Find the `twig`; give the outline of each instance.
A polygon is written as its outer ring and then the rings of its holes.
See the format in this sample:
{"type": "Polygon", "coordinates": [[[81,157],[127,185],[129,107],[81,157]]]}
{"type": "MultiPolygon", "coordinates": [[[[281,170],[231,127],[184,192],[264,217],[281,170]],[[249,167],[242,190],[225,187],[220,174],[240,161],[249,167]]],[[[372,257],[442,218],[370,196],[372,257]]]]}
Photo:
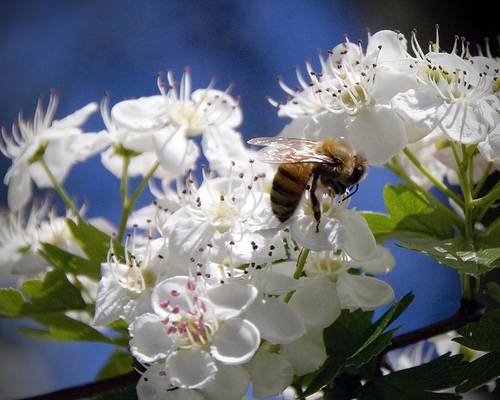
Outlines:
{"type": "Polygon", "coordinates": [[[105,380],[85,384],[41,395],[22,399],[25,400],[68,400],[90,398],[98,394],[102,394],[127,387],[136,384],[141,376],[136,370],[129,373],[105,380]]]}

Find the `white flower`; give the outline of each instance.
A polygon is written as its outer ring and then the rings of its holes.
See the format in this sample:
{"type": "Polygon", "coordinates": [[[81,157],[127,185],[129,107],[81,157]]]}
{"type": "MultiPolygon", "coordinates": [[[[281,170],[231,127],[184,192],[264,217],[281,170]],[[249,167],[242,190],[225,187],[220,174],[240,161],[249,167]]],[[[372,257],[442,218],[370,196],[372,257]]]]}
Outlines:
{"type": "Polygon", "coordinates": [[[167,218],[165,225],[161,228],[163,236],[168,238],[171,251],[171,257],[180,265],[188,265],[197,266],[198,270],[192,273],[203,272],[202,268],[206,266],[211,262],[222,263],[228,252],[237,260],[244,263],[254,262],[259,264],[285,257],[284,244],[278,235],[268,238],[253,233],[246,223],[257,211],[263,207],[263,198],[270,197],[259,188],[260,176],[248,176],[242,173],[235,177],[231,172],[229,177],[210,178],[206,177],[200,187],[196,188],[193,180],[188,178],[185,189],[181,193],[184,205],[167,218]]]}
{"type": "Polygon", "coordinates": [[[112,117],[118,128],[136,132],[145,132],[152,137],[153,146],[160,164],[166,170],[180,175],[193,166],[199,155],[199,150],[197,144],[187,138],[203,134],[217,136],[220,130],[223,135],[240,125],[242,120],[242,114],[237,100],[229,95],[230,86],[225,92],[213,89],[214,81],[205,89],[198,89],[192,93],[190,72],[187,68],[182,76],[179,91],[171,71],[167,71],[167,85],[158,76],[158,86],[162,95],[141,98],[134,100],[125,100],[115,105],[111,112],[112,117]]]}
{"type": "Polygon", "coordinates": [[[320,202],[321,216],[319,226],[315,220],[311,204],[306,195],[294,216],[290,219],[289,228],[292,238],[301,246],[314,251],[330,250],[335,251],[342,249],[352,258],[360,261],[369,259],[376,250],[375,239],[364,218],[354,210],[348,209],[349,199],[338,201],[338,197],[332,197],[326,192],[317,198],[320,202]]]}
{"type": "Polygon", "coordinates": [[[347,142],[355,152],[364,155],[370,164],[381,165],[403,149],[407,142],[407,138],[404,124],[390,106],[390,99],[398,92],[414,86],[414,80],[409,73],[401,73],[400,63],[406,56],[403,36],[394,32],[382,31],[370,37],[365,56],[361,47],[348,42],[338,46],[331,51],[327,60],[320,58],[322,69],[321,73],[315,73],[309,63],[307,68],[312,80],[309,86],[298,72],[298,78],[303,90],[296,94],[282,83],[282,87],[293,97],[286,105],[277,104],[280,108],[279,114],[295,118],[293,122],[281,132],[281,136],[302,137],[312,140],[323,140],[329,138],[339,138],[347,142]]]}
{"type": "Polygon", "coordinates": [[[371,260],[363,262],[357,262],[353,260],[345,254],[338,255],[331,252],[310,253],[306,262],[305,269],[307,275],[311,277],[319,275],[323,277],[327,277],[332,286],[332,291],[337,294],[339,303],[342,309],[354,310],[360,308],[366,311],[375,309],[388,304],[394,300],[394,291],[390,285],[372,276],[366,275],[386,273],[390,271],[396,263],[388,250],[378,247],[372,256],[371,260]],[[353,268],[362,269],[368,274],[354,274],[349,272],[353,268]]]}
{"type": "Polygon", "coordinates": [[[42,243],[46,243],[57,247],[65,251],[80,257],[86,257],[73,237],[68,227],[66,219],[75,217],[70,212],[64,217],[56,215],[55,210],[49,210],[49,199],[45,198],[41,203],[33,202],[30,213],[26,222],[24,210],[14,212],[0,211],[0,251],[2,255],[0,262],[0,268],[9,268],[9,272],[13,274],[22,275],[26,278],[40,273],[44,273],[49,265],[40,253],[42,243]]]}
{"type": "MultiPolygon", "coordinates": [[[[420,47],[413,31],[412,38],[413,47],[417,58],[412,68],[416,72],[420,86],[417,90],[411,89],[394,97],[391,103],[394,109],[405,122],[424,132],[429,133],[438,125],[450,140],[460,142],[464,144],[475,144],[484,140],[489,130],[498,124],[499,119],[500,101],[494,93],[494,80],[488,70],[479,70],[469,58],[468,51],[464,49],[461,55],[455,54],[457,50],[457,42],[452,53],[442,53],[432,50],[425,54],[420,47]]],[[[438,42],[435,48],[439,48],[438,42]]]]}
{"type": "Polygon", "coordinates": [[[257,296],[257,290],[251,285],[235,283],[228,283],[206,288],[201,280],[197,281],[187,277],[177,276],[165,280],[156,285],[152,295],[152,306],[154,313],[141,314],[129,327],[132,338],[130,344],[132,353],[142,363],[152,363],[162,360],[165,374],[171,385],[184,389],[202,389],[215,379],[219,369],[216,362],[226,365],[240,365],[250,360],[260,344],[260,333],[256,326],[242,316],[257,296]]]}
{"type": "Polygon", "coordinates": [[[2,269],[9,268],[9,273],[30,275],[44,271],[48,265],[46,260],[37,252],[40,250],[39,239],[39,227],[41,223],[46,217],[49,206],[48,198],[41,203],[34,202],[26,221],[24,210],[15,212],[4,210],[0,210],[0,253],[3,255],[0,259],[0,266],[2,269]]]}
{"type": "Polygon", "coordinates": [[[41,188],[53,186],[47,174],[36,161],[36,157],[42,152],[44,160],[58,183],[63,183],[74,163],[87,159],[107,145],[108,139],[106,135],[102,134],[83,133],[80,127],[97,108],[95,103],[90,104],[61,120],[53,121],[58,101],[57,96],[52,92],[46,113],[44,112],[41,97],[38,103],[33,121],[25,121],[20,114],[18,124],[14,124],[10,136],[2,126],[2,133],[3,141],[0,141],[0,149],[5,156],[14,160],[4,179],[4,183],[9,186],[8,195],[9,208],[13,211],[21,209],[30,199],[32,195],[32,180],[41,188]]]}
{"type": "Polygon", "coordinates": [[[165,250],[164,239],[148,240],[145,246],[139,247],[135,244],[135,235],[131,238],[127,236],[124,255],[115,254],[112,245],[109,250],[107,262],[101,264],[101,271],[102,277],[99,284],[96,302],[96,310],[94,320],[94,325],[107,325],[121,318],[129,322],[133,321],[135,317],[151,310],[150,300],[152,291],[157,281],[166,275],[168,271],[166,267],[167,260],[162,254],[165,250]]]}

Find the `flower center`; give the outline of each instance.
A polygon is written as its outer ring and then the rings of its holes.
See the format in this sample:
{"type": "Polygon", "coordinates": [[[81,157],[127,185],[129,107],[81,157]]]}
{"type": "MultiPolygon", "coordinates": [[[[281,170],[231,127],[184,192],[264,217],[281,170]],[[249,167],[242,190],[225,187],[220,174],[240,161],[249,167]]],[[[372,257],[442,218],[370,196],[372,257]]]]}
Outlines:
{"type": "Polygon", "coordinates": [[[198,286],[194,280],[188,279],[186,285],[182,290],[176,289],[172,289],[163,300],[160,301],[160,307],[166,311],[167,315],[162,321],[166,326],[166,331],[177,345],[181,348],[203,347],[212,341],[212,337],[219,327],[216,319],[212,314],[205,300],[201,299],[198,286]]]}

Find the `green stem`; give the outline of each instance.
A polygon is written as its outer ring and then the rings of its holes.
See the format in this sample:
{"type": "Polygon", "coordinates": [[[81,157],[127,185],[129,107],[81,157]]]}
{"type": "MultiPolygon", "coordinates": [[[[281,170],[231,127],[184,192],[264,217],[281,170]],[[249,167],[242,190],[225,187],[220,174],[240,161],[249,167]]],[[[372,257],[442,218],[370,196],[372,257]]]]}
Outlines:
{"type": "MultiPolygon", "coordinates": [[[[305,264],[306,261],[309,254],[310,250],[306,248],[302,248],[302,250],[300,251],[298,259],[296,265],[296,269],[293,277],[296,281],[297,280],[301,277],[305,264]]],[[[295,291],[290,291],[292,292],[288,292],[284,299],[284,302],[287,303],[289,302],[294,292],[295,291]]]]}
{"type": "Polygon", "coordinates": [[[73,213],[77,218],[78,220],[82,220],[82,218],[79,213],[79,212],[74,205],[62,187],[58,182],[50,170],[43,157],[38,157],[37,160],[39,162],[49,178],[53,186],[66,205],[73,213]]]}
{"type": "MultiPolygon", "coordinates": [[[[451,144],[457,165],[460,185],[465,206],[464,208],[465,220],[465,235],[471,251],[475,252],[477,249],[475,231],[475,209],[476,205],[473,196],[473,155],[475,147],[468,147],[465,145],[461,144],[462,157],[460,157],[455,143],[451,141],[451,144]]],[[[474,300],[479,290],[479,279],[476,274],[473,276],[469,274],[461,274],[461,278],[463,298],[469,300],[474,300]]]]}
{"type": "Polygon", "coordinates": [[[459,206],[463,208],[464,206],[463,200],[458,196],[451,190],[440,181],[433,176],[420,162],[407,147],[403,151],[403,152],[419,171],[426,177],[440,190],[447,196],[455,201],[459,206]]]}
{"type": "Polygon", "coordinates": [[[473,196],[474,198],[478,196],[486,181],[488,177],[490,172],[493,165],[493,162],[489,162],[481,178],[481,179],[476,185],[474,189],[473,196]]]}
{"type": "MultiPolygon", "coordinates": [[[[139,196],[151,178],[158,167],[159,163],[157,161],[144,177],[130,198],[127,198],[126,187],[124,192],[122,186],[122,205],[123,209],[117,239],[120,243],[126,230],[127,221],[133,206],[139,196]]],[[[127,170],[124,170],[122,176],[122,183],[124,180],[124,175],[126,179],[127,170]]]]}

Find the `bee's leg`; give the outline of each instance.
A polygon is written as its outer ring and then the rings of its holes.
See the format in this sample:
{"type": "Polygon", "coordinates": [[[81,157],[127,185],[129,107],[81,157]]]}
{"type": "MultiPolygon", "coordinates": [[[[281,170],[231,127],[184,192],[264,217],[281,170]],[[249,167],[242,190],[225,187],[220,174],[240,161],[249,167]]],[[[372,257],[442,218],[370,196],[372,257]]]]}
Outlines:
{"type": "Polygon", "coordinates": [[[318,200],[316,196],[316,192],[317,182],[319,177],[319,173],[317,169],[313,172],[313,176],[310,189],[310,196],[313,213],[316,223],[316,233],[320,232],[319,231],[319,226],[321,214],[320,205],[318,200]]]}

